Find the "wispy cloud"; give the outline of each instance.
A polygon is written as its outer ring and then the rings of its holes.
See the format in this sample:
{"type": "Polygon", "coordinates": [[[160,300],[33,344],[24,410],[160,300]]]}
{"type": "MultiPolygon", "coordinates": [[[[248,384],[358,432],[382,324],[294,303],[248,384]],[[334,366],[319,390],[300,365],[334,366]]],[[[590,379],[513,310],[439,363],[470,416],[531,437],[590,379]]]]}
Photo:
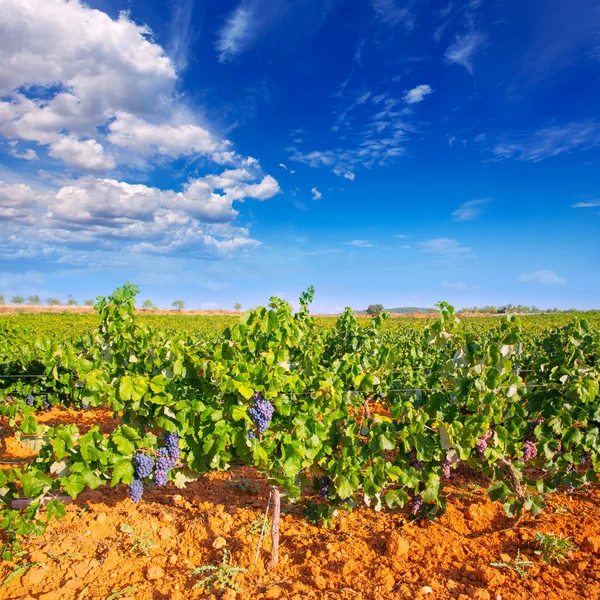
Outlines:
{"type": "Polygon", "coordinates": [[[256,11],[256,4],[248,3],[242,3],[232,11],[219,31],[216,46],[218,53],[219,61],[223,63],[231,61],[239,54],[246,50],[250,45],[254,38],[256,29],[255,22],[257,16],[256,11]]]}
{"type": "Polygon", "coordinates": [[[277,165],[287,171],[288,169],[286,165],[282,163],[279,163],[279,165],[277,165]]]}
{"type": "Polygon", "coordinates": [[[176,0],[170,5],[173,6],[171,20],[169,26],[169,33],[170,37],[167,48],[169,56],[179,70],[183,70],[187,66],[189,47],[193,37],[193,31],[191,26],[194,6],[194,0],[176,0]]]}
{"type": "Polygon", "coordinates": [[[318,191],[319,190],[315,187],[314,186],[311,190],[313,200],[320,200],[322,197],[322,193],[318,191]]]}
{"type": "Polygon", "coordinates": [[[551,270],[539,270],[532,272],[522,272],[518,279],[524,283],[537,283],[547,285],[557,285],[566,284],[567,280],[559,276],[558,274],[551,270]]]}
{"type": "Polygon", "coordinates": [[[302,253],[302,255],[307,256],[320,256],[343,253],[346,250],[342,249],[321,249],[323,250],[318,250],[306,252],[302,253]]]}
{"type": "Polygon", "coordinates": [[[393,237],[400,239],[405,239],[409,237],[409,236],[402,234],[395,234],[393,237]]]}
{"type": "Polygon", "coordinates": [[[404,102],[410,105],[420,103],[426,96],[430,94],[434,91],[430,86],[426,84],[422,84],[415,87],[407,92],[403,97],[404,102]]]}
{"type": "Polygon", "coordinates": [[[476,53],[486,42],[487,36],[480,32],[472,31],[464,35],[457,35],[454,42],[448,47],[445,53],[445,58],[449,63],[453,63],[461,65],[465,68],[472,74],[473,72],[473,60],[476,53]]]}
{"type": "Polygon", "coordinates": [[[464,291],[468,289],[468,285],[461,281],[451,282],[453,281],[443,281],[441,284],[442,289],[448,290],[459,291],[464,291]]]}
{"type": "Polygon", "coordinates": [[[470,247],[463,246],[460,242],[454,239],[446,238],[435,238],[420,243],[419,246],[425,252],[431,253],[442,257],[451,258],[468,258],[473,257],[472,250],[470,247]]]}
{"type": "Polygon", "coordinates": [[[463,203],[460,207],[452,212],[452,215],[455,221],[467,221],[476,219],[481,214],[484,212],[484,206],[493,200],[490,198],[481,198],[463,203]]]}
{"type": "Polygon", "coordinates": [[[366,240],[356,239],[358,240],[353,240],[349,242],[345,242],[344,245],[349,245],[360,248],[371,248],[375,247],[375,245],[367,240],[366,240]]]}
{"type": "Polygon", "coordinates": [[[402,23],[407,30],[412,30],[415,24],[415,20],[413,15],[409,9],[404,6],[400,6],[396,0],[372,0],[372,5],[379,20],[388,25],[396,26],[402,23]]]}
{"type": "Polygon", "coordinates": [[[451,148],[453,144],[456,140],[456,138],[455,136],[451,136],[450,138],[449,136],[448,143],[451,148]]]}
{"type": "Polygon", "coordinates": [[[575,121],[561,125],[552,125],[531,133],[512,136],[504,139],[490,149],[496,160],[511,159],[535,162],[575,150],[582,150],[600,146],[600,121],[594,120],[575,121]]]}
{"type": "Polygon", "coordinates": [[[572,205],[572,208],[591,208],[600,207],[600,199],[598,200],[593,200],[585,202],[579,202],[572,205]]]}

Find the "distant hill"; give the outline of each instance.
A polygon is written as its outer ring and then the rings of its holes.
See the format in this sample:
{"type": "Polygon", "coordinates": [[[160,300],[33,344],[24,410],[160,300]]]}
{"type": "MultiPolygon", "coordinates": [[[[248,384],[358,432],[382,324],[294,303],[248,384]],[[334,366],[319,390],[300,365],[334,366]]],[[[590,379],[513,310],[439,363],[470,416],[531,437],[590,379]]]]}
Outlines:
{"type": "MultiPolygon", "coordinates": [[[[412,307],[399,307],[397,308],[386,308],[385,310],[391,314],[405,314],[424,313],[426,314],[432,312],[437,314],[438,310],[434,308],[412,307]]],[[[366,310],[358,310],[353,312],[357,314],[366,314],[366,310]]]]}

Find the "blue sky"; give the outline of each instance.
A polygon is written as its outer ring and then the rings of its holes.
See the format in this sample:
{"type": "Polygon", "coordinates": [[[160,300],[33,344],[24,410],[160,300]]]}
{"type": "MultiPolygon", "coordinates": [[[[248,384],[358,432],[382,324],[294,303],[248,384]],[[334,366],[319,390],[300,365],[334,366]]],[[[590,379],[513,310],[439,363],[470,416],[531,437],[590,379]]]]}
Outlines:
{"type": "Polygon", "coordinates": [[[328,312],[375,302],[390,306],[430,306],[441,298],[460,306],[513,303],[565,308],[600,307],[600,6],[593,0],[468,1],[334,0],[172,0],[161,3],[141,0],[1,0],[0,15],[0,293],[85,298],[107,293],[129,279],[141,286],[141,296],[165,307],[181,297],[190,308],[256,306],[275,294],[293,301],[309,284],[316,286],[315,310],[328,312]]]}

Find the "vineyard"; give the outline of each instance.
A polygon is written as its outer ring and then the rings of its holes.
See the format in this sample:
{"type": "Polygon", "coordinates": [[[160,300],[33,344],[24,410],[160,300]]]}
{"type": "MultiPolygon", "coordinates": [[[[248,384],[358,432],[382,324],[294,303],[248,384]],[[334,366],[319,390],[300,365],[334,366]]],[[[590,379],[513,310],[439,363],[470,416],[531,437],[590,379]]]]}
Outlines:
{"type": "Polygon", "coordinates": [[[302,294],[298,312],[280,298],[241,316],[189,317],[144,315],[135,311],[136,286],[127,284],[96,304],[97,315],[13,315],[0,319],[0,496],[1,598],[118,598],[257,597],[338,598],[600,598],[600,489],[600,316],[560,315],[458,320],[452,306],[441,302],[437,319],[357,319],[349,309],[337,319],[311,317],[312,288],[302,294]]]}

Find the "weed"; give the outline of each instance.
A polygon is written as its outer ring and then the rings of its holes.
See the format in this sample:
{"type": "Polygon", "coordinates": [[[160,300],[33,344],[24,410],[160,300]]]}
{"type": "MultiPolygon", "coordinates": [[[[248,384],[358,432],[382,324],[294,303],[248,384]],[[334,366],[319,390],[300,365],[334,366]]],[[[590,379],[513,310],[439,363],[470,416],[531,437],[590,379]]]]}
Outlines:
{"type": "Polygon", "coordinates": [[[243,493],[255,494],[259,492],[260,488],[259,483],[250,479],[246,477],[238,477],[234,480],[226,481],[226,486],[232,487],[243,493]]]}
{"type": "MultiPolygon", "coordinates": [[[[264,520],[263,516],[256,518],[253,522],[251,522],[249,527],[248,532],[251,536],[253,536],[261,532],[263,527],[264,520]]],[[[271,527],[271,519],[269,518],[265,527],[265,531],[269,531],[271,527]]]]}
{"type": "Polygon", "coordinates": [[[245,571],[246,569],[229,565],[229,554],[227,550],[223,548],[223,556],[220,565],[205,565],[198,567],[191,572],[192,575],[199,575],[205,573],[210,573],[194,585],[194,589],[205,587],[208,591],[217,590],[224,591],[227,589],[231,589],[240,593],[242,587],[235,581],[235,577],[240,573],[245,571]]]}
{"type": "Polygon", "coordinates": [[[537,532],[534,539],[538,546],[537,554],[541,555],[544,561],[550,565],[554,560],[558,563],[564,560],[569,553],[578,549],[568,538],[537,532]]]}
{"type": "Polygon", "coordinates": [[[119,590],[113,589],[111,594],[108,596],[106,600],[114,600],[120,596],[124,594],[126,594],[134,592],[138,589],[134,586],[129,586],[119,590]]]}
{"type": "Polygon", "coordinates": [[[5,587],[9,584],[11,580],[24,574],[28,572],[32,567],[39,566],[45,569],[47,567],[42,563],[36,562],[32,563],[28,562],[24,562],[22,563],[17,563],[13,565],[13,570],[6,578],[3,583],[1,587],[5,587]]]}
{"type": "Polygon", "coordinates": [[[148,557],[152,555],[152,551],[156,548],[156,544],[152,541],[150,532],[145,532],[141,535],[136,534],[131,526],[127,524],[122,524],[120,530],[124,533],[129,534],[131,541],[131,546],[130,548],[132,552],[138,552],[148,557]]]}
{"type": "Polygon", "coordinates": [[[526,570],[532,567],[533,563],[528,560],[521,559],[519,550],[515,558],[512,563],[502,562],[491,562],[490,565],[497,568],[508,568],[514,570],[522,579],[526,578],[528,574],[526,570]]]}

